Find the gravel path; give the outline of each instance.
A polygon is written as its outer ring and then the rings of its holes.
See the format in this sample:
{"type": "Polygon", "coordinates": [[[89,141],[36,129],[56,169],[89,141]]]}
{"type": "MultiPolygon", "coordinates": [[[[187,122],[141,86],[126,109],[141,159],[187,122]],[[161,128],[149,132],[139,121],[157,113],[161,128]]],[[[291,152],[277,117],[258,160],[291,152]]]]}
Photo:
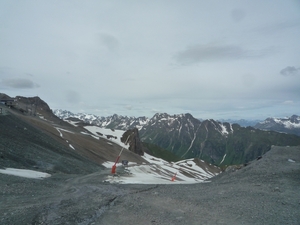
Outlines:
{"type": "Polygon", "coordinates": [[[79,224],[83,225],[94,224],[141,224],[145,225],[170,224],[286,224],[296,225],[300,223],[300,147],[275,147],[260,159],[239,170],[227,172],[213,178],[210,182],[190,185],[115,185],[103,183],[105,176],[109,174],[110,170],[104,170],[86,175],[56,174],[49,178],[41,180],[22,178],[9,175],[0,174],[0,224],[23,224],[79,224]]]}

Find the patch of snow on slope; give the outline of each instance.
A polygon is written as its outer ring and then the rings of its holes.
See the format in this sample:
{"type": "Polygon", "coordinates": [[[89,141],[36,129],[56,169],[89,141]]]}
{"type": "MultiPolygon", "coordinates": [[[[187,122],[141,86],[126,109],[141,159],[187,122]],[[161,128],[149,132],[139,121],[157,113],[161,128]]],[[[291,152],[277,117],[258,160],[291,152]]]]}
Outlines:
{"type": "Polygon", "coordinates": [[[78,125],[76,125],[80,122],[79,121],[65,120],[67,122],[76,127],[78,127],[78,125]]]}
{"type": "Polygon", "coordinates": [[[222,128],[221,132],[223,135],[227,135],[228,133],[227,129],[226,128],[223,124],[220,124],[221,130],[222,128]]]}
{"type": "Polygon", "coordinates": [[[230,131],[233,132],[232,124],[230,122],[230,131]]]}
{"type": "Polygon", "coordinates": [[[290,122],[291,121],[285,121],[281,123],[287,128],[290,129],[296,128],[300,128],[300,122],[299,124],[290,122]]]}
{"type": "Polygon", "coordinates": [[[226,154],[224,154],[224,155],[221,162],[220,161],[220,165],[224,160],[226,156],[226,154]]]}
{"type": "Polygon", "coordinates": [[[99,140],[99,136],[96,136],[92,134],[85,132],[80,132],[81,134],[88,135],[98,140],[99,140]]]}
{"type": "Polygon", "coordinates": [[[103,128],[96,126],[85,126],[84,128],[90,132],[94,135],[98,137],[107,139],[106,136],[106,135],[110,135],[118,138],[114,139],[116,138],[110,138],[109,140],[117,144],[126,149],[129,147],[122,142],[121,143],[121,138],[124,133],[124,131],[122,130],[113,130],[105,128],[103,128]],[[102,135],[104,136],[99,135],[98,133],[104,134],[102,135]]]}
{"type": "Polygon", "coordinates": [[[50,177],[51,175],[47,173],[36,171],[23,169],[7,168],[5,169],[0,169],[0,173],[4,174],[17,176],[22,177],[29,178],[40,179],[50,177]]]}
{"type": "Polygon", "coordinates": [[[56,127],[55,127],[59,133],[62,138],[63,136],[61,132],[62,131],[74,134],[75,133],[68,130],[56,127]]]}

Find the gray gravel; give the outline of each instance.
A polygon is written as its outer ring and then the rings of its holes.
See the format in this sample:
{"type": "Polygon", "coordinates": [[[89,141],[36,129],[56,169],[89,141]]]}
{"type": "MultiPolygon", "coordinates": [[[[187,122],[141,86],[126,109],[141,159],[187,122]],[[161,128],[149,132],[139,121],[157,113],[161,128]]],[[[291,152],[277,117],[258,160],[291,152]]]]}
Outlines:
{"type": "Polygon", "coordinates": [[[62,174],[58,173],[49,178],[41,180],[30,179],[0,174],[0,224],[79,224],[83,225],[94,224],[141,224],[145,225],[172,224],[281,224],[289,224],[293,225],[300,224],[300,147],[274,147],[259,160],[253,162],[239,170],[232,170],[213,178],[207,183],[184,185],[116,185],[104,183],[103,180],[110,171],[104,170],[86,175],[62,174]]]}

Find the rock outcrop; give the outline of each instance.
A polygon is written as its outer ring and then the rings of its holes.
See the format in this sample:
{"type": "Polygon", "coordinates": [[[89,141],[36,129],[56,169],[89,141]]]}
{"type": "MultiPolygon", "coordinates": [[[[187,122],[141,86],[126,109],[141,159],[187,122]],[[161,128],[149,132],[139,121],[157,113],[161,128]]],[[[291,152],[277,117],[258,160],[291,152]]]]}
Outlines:
{"type": "Polygon", "coordinates": [[[134,129],[127,130],[123,135],[121,139],[122,142],[126,144],[127,143],[129,143],[129,147],[128,149],[133,152],[139,155],[144,155],[144,152],[142,144],[140,139],[138,129],[136,128],[132,128],[134,129]]]}

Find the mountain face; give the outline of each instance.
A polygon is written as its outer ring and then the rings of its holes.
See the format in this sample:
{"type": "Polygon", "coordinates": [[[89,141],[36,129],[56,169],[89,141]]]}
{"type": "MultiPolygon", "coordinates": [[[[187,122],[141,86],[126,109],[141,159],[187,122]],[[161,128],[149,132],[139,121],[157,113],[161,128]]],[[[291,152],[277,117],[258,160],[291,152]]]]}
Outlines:
{"type": "Polygon", "coordinates": [[[153,143],[174,153],[182,158],[188,158],[191,156],[209,161],[210,162],[215,162],[220,156],[214,151],[206,152],[206,142],[210,140],[215,142],[216,146],[222,140],[226,140],[226,136],[232,131],[232,126],[228,123],[221,124],[213,120],[206,120],[202,122],[194,118],[191,114],[169,115],[165,113],[163,114],[156,114],[151,118],[147,124],[143,126],[140,132],[143,141],[153,143]]]}
{"type": "Polygon", "coordinates": [[[254,127],[258,129],[265,130],[269,130],[286,133],[290,134],[294,134],[300,136],[300,117],[296,115],[293,115],[293,116],[286,118],[268,118],[264,121],[256,124],[254,127]]]}
{"type": "MultiPolygon", "coordinates": [[[[137,126],[142,142],[154,144],[173,153],[179,157],[184,159],[193,158],[199,158],[216,165],[244,164],[260,156],[271,149],[272,145],[286,146],[300,145],[300,138],[296,136],[275,132],[259,130],[252,127],[242,127],[237,124],[231,124],[226,122],[222,123],[211,119],[202,121],[194,118],[191,114],[169,115],[165,113],[157,113],[150,119],[143,117],[136,118],[119,116],[115,115],[105,118],[101,118],[99,126],[115,129],[131,129],[137,126]]],[[[94,118],[86,115],[85,118],[88,123],[95,123],[95,120],[88,122],[88,117],[94,118]]],[[[78,115],[72,116],[78,118],[78,115]]]]}
{"type": "Polygon", "coordinates": [[[172,152],[177,155],[183,158],[199,158],[211,163],[218,165],[243,164],[248,162],[260,156],[269,150],[272,145],[300,145],[300,138],[295,136],[274,132],[264,131],[250,127],[242,127],[237,124],[222,123],[212,120],[205,120],[201,122],[188,114],[177,115],[171,116],[167,114],[156,114],[147,124],[143,126],[140,132],[143,141],[153,143],[172,152]]]}

